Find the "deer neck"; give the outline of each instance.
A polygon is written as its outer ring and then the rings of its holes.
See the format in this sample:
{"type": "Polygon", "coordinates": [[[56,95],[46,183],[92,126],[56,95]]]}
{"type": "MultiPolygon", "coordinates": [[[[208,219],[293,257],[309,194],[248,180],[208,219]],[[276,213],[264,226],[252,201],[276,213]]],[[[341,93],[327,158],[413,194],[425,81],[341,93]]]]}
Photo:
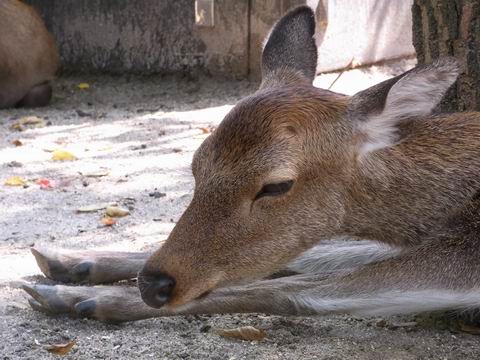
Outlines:
{"type": "Polygon", "coordinates": [[[394,245],[404,245],[417,244],[429,239],[441,237],[450,230],[451,220],[460,214],[480,190],[480,135],[479,114],[459,116],[456,114],[448,117],[419,121],[404,129],[408,134],[397,145],[376,151],[361,159],[356,159],[347,196],[346,213],[343,230],[346,235],[381,241],[394,245]]]}

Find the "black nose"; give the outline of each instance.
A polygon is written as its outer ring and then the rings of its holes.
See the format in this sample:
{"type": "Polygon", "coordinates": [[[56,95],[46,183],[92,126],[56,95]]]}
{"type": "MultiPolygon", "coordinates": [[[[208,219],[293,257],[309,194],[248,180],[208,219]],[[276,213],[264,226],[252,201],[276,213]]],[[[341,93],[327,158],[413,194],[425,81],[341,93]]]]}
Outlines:
{"type": "Polygon", "coordinates": [[[138,284],[141,294],[142,300],[148,305],[155,308],[159,308],[166,304],[170,300],[173,290],[175,286],[175,280],[170,276],[166,274],[162,273],[151,274],[145,272],[141,272],[138,277],[138,284]]]}

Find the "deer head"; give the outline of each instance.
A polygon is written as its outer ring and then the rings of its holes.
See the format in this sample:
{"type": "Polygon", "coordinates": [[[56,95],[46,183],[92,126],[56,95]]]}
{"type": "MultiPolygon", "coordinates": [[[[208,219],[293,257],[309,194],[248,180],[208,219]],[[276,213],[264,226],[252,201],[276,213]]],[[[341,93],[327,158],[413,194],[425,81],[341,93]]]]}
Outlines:
{"type": "Polygon", "coordinates": [[[192,202],[181,217],[164,245],[149,258],[139,276],[139,285],[144,301],[154,307],[183,305],[207,293],[214,288],[267,276],[322,240],[346,234],[352,208],[352,183],[357,181],[363,165],[367,166],[378,153],[391,151],[402,139],[401,127],[412,119],[428,116],[457,76],[456,64],[448,59],[428,67],[418,68],[350,97],[312,87],[317,63],[317,51],[313,37],[315,28],[314,14],[309,7],[303,6],[292,10],[274,26],[266,42],[262,57],[263,84],[256,93],[240,101],[224,119],[215,132],[207,138],[195,153],[192,164],[195,186],[192,202]]]}

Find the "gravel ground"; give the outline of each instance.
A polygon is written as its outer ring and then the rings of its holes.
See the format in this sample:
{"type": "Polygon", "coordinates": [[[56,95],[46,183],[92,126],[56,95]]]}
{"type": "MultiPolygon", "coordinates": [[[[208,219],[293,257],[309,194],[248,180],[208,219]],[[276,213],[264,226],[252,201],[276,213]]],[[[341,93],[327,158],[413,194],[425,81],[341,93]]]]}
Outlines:
{"type": "MultiPolygon", "coordinates": [[[[348,359],[478,359],[480,355],[480,337],[449,329],[445,322],[411,317],[380,319],[366,319],[347,316],[333,316],[313,318],[247,315],[182,317],[146,320],[118,325],[109,325],[85,319],[50,318],[29,308],[26,294],[18,288],[19,281],[44,282],[28,249],[34,244],[75,249],[95,248],[99,249],[136,250],[152,248],[164,240],[191,198],[192,182],[189,164],[194,151],[206,136],[203,129],[214,127],[235,102],[255,89],[254,83],[210,80],[192,82],[174,77],[160,78],[113,78],[102,76],[58,79],[53,104],[45,109],[0,111],[0,338],[0,359],[49,359],[55,357],[45,350],[46,345],[75,339],[77,343],[65,358],[70,359],[348,359]],[[115,202],[131,208],[131,215],[120,219],[114,227],[105,227],[100,224],[101,213],[76,214],[75,208],[104,202],[115,202]],[[214,331],[220,328],[233,328],[240,325],[251,325],[265,330],[269,335],[263,342],[247,342],[221,338],[214,331]],[[38,116],[46,126],[27,125],[22,133],[10,127],[25,116],[38,116]],[[67,162],[53,162],[51,158],[53,149],[64,149],[75,155],[79,160],[67,162]],[[28,181],[26,188],[4,186],[5,180],[16,175],[28,181]],[[46,191],[34,182],[40,178],[51,180],[54,188],[46,191]],[[77,85],[83,82],[91,84],[89,89],[79,90],[77,85]],[[16,147],[11,142],[20,139],[23,146],[16,147]]],[[[392,67],[357,70],[343,74],[331,89],[348,93],[384,79],[412,64],[408,62],[392,67]]],[[[338,75],[333,74],[318,78],[316,84],[327,87],[338,75]]]]}

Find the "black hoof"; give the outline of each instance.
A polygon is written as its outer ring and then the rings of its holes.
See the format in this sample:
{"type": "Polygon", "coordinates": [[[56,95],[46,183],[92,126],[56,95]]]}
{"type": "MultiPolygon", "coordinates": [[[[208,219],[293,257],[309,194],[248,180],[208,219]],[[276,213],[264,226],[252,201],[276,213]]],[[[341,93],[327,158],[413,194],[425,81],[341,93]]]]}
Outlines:
{"type": "Polygon", "coordinates": [[[72,281],[77,282],[82,282],[87,280],[93,265],[90,261],[85,261],[76,265],[72,268],[70,272],[71,278],[72,281]]]}
{"type": "Polygon", "coordinates": [[[89,299],[76,304],[74,307],[77,315],[82,318],[90,318],[94,315],[96,304],[94,300],[89,299]]]}

